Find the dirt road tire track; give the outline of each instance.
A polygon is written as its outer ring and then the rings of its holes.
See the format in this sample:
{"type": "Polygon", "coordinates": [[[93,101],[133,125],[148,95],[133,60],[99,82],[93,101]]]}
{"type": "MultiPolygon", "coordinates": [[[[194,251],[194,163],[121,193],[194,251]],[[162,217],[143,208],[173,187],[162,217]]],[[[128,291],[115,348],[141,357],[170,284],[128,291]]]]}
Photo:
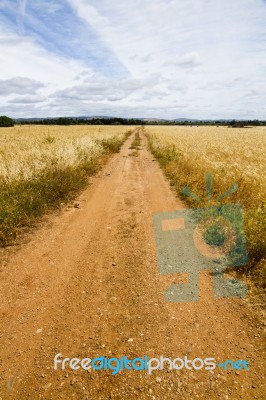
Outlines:
{"type": "Polygon", "coordinates": [[[129,148],[134,136],[127,140],[119,154],[115,155],[79,198],[81,208],[69,210],[50,218],[50,223],[36,231],[21,249],[9,257],[8,264],[1,266],[1,340],[0,363],[0,398],[5,399],[159,399],[263,399],[263,341],[261,328],[258,318],[242,300],[230,299],[214,300],[212,296],[211,276],[207,271],[199,274],[200,301],[196,303],[165,303],[163,293],[168,284],[177,281],[177,277],[163,277],[158,273],[152,224],[152,212],[172,210],[183,207],[172,192],[159,167],[148,150],[144,131],[140,128],[142,147],[137,153],[129,148]],[[130,358],[147,356],[154,357],[214,357],[218,359],[248,359],[251,367],[250,371],[171,371],[156,371],[149,377],[146,372],[126,371],[112,377],[111,372],[61,371],[53,369],[53,359],[56,353],[62,353],[64,357],[126,356],[130,358]]]}

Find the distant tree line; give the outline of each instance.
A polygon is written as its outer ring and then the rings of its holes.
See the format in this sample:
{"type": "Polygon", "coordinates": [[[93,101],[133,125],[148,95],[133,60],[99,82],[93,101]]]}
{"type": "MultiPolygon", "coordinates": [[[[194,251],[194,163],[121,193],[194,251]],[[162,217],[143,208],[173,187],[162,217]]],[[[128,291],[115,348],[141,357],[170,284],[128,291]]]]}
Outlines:
{"type": "Polygon", "coordinates": [[[31,124],[52,125],[108,125],[142,125],[144,121],[137,119],[114,118],[94,118],[90,119],[84,118],[73,118],[62,117],[58,118],[38,119],[31,119],[27,120],[25,119],[21,120],[17,120],[17,123],[22,124],[31,124]]]}
{"type": "Polygon", "coordinates": [[[237,128],[245,127],[250,126],[248,127],[255,126],[266,126],[266,121],[252,120],[217,120],[184,120],[180,121],[180,120],[175,121],[167,120],[162,120],[164,121],[158,120],[160,121],[146,121],[143,123],[150,125],[167,125],[196,126],[227,126],[237,128]]]}
{"type": "Polygon", "coordinates": [[[166,125],[199,126],[204,126],[208,125],[213,126],[228,126],[234,128],[239,128],[249,126],[266,126],[266,121],[254,120],[205,120],[165,120],[161,119],[153,120],[132,119],[111,117],[100,117],[92,118],[74,117],[70,118],[66,117],[54,118],[47,118],[41,119],[37,118],[12,120],[11,118],[4,116],[0,117],[0,127],[4,127],[13,126],[15,122],[16,124],[49,125],[166,125]]]}
{"type": "Polygon", "coordinates": [[[262,126],[266,125],[266,121],[253,120],[245,121],[232,120],[230,124],[228,124],[232,127],[239,128],[247,126],[262,126]]]}

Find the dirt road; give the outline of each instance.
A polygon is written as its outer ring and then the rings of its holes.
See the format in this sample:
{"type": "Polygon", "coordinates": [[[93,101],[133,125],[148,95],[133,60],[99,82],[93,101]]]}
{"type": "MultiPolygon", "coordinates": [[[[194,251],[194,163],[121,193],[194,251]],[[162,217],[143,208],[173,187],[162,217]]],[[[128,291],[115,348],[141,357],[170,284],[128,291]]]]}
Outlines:
{"type": "Polygon", "coordinates": [[[49,217],[47,222],[30,236],[30,240],[10,256],[0,268],[1,324],[0,379],[0,399],[7,399],[154,399],[263,399],[263,334],[258,318],[242,299],[213,299],[210,273],[202,272],[199,277],[200,301],[188,303],[166,303],[163,296],[165,288],[171,283],[178,282],[178,277],[161,275],[158,271],[151,213],[172,210],[183,207],[172,192],[158,165],[148,150],[145,136],[141,131],[142,147],[138,152],[129,148],[134,136],[128,139],[119,154],[115,155],[78,199],[81,208],[69,208],[55,216],[49,217]],[[62,357],[126,357],[131,358],[146,356],[179,358],[213,357],[217,360],[240,359],[249,361],[250,370],[236,371],[217,369],[211,371],[201,370],[157,370],[150,375],[145,371],[133,371],[125,370],[114,376],[110,371],[54,370],[54,358],[57,353],[62,353],[62,357]]]}

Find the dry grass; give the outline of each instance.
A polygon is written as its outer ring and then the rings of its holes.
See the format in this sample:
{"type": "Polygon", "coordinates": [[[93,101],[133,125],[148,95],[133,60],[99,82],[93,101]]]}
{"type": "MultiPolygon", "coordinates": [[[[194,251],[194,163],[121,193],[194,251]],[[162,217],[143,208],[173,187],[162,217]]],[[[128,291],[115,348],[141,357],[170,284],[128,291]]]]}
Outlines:
{"type": "Polygon", "coordinates": [[[0,200],[0,244],[5,245],[12,243],[23,228],[32,225],[42,215],[51,209],[60,206],[61,202],[67,201],[75,196],[76,192],[86,186],[88,176],[96,172],[106,160],[109,153],[118,152],[131,127],[111,126],[48,126],[31,126],[17,126],[0,130],[0,187],[1,191],[0,200]]]}
{"type": "Polygon", "coordinates": [[[12,128],[4,129],[0,129],[0,181],[7,183],[16,181],[32,179],[51,166],[59,168],[74,167],[81,165],[89,160],[95,160],[106,151],[106,141],[111,140],[123,140],[125,132],[130,129],[127,127],[122,127],[108,126],[104,127],[88,126],[67,126],[63,127],[57,126],[39,126],[30,125],[28,126],[16,126],[12,128]]]}
{"type": "Polygon", "coordinates": [[[131,145],[130,149],[133,149],[138,150],[141,144],[140,136],[139,131],[136,131],[134,139],[131,145]]]}
{"type": "MultiPolygon", "coordinates": [[[[240,203],[244,211],[245,230],[250,261],[249,265],[245,269],[246,274],[254,280],[260,289],[258,296],[262,296],[262,293],[266,286],[266,183],[264,177],[266,169],[266,127],[233,129],[225,127],[202,126],[198,127],[170,127],[150,126],[145,128],[149,138],[149,143],[152,151],[159,161],[176,192],[180,195],[183,186],[188,186],[207,203],[205,187],[204,174],[209,171],[214,175],[213,202],[234,183],[238,183],[238,190],[223,202],[228,203],[240,203]]],[[[180,196],[192,207],[199,206],[194,200],[180,196]]]]}

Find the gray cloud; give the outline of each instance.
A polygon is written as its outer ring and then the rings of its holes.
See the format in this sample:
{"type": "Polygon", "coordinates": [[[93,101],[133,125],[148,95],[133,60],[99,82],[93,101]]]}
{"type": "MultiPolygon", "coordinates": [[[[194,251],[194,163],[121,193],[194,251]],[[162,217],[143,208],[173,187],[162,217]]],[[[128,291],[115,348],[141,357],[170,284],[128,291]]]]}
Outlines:
{"type": "Polygon", "coordinates": [[[47,100],[47,98],[43,96],[36,95],[28,96],[21,95],[20,97],[17,97],[9,100],[8,103],[13,104],[34,104],[43,102],[47,100]]]}
{"type": "Polygon", "coordinates": [[[34,94],[41,88],[45,86],[43,83],[35,81],[31,79],[23,77],[15,77],[10,79],[4,80],[0,80],[0,95],[2,96],[6,96],[12,94],[34,94]]]}
{"type": "Polygon", "coordinates": [[[173,66],[171,65],[178,66],[184,68],[190,68],[200,66],[202,63],[202,61],[199,53],[195,51],[196,52],[187,53],[175,60],[176,59],[173,59],[164,63],[164,66],[173,66]]]}
{"type": "Polygon", "coordinates": [[[200,56],[198,52],[191,52],[193,53],[188,53],[186,54],[182,57],[180,59],[177,63],[177,65],[183,66],[186,67],[193,67],[202,64],[200,56]]]}
{"type": "MultiPolygon", "coordinates": [[[[113,102],[122,100],[128,97],[137,96],[141,98],[144,90],[152,91],[157,87],[161,80],[161,74],[153,74],[145,79],[127,79],[115,80],[96,75],[94,76],[86,77],[83,82],[70,88],[53,93],[49,98],[58,100],[68,99],[86,101],[109,101],[113,102]]],[[[154,94],[163,93],[160,89],[154,94]]],[[[153,95],[151,91],[149,95],[153,95]]]]}

